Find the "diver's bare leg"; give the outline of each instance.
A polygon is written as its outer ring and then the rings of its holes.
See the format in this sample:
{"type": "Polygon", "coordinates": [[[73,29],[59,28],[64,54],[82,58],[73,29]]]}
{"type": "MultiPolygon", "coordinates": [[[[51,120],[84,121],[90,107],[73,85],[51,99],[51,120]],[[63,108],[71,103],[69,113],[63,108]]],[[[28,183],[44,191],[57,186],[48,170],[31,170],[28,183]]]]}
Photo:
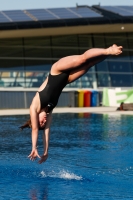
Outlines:
{"type": "Polygon", "coordinates": [[[114,45],[106,49],[98,49],[96,48],[88,50],[84,53],[81,55],[76,55],[65,57],[61,59],[52,66],[51,72],[55,74],[57,74],[63,71],[68,70],[72,70],[79,67],[83,66],[87,65],[86,66],[97,64],[94,61],[96,60],[97,63],[102,61],[102,60],[107,58],[110,55],[118,55],[122,53],[122,46],[120,46],[114,45]],[[93,63],[95,64],[92,64],[93,63]]]}

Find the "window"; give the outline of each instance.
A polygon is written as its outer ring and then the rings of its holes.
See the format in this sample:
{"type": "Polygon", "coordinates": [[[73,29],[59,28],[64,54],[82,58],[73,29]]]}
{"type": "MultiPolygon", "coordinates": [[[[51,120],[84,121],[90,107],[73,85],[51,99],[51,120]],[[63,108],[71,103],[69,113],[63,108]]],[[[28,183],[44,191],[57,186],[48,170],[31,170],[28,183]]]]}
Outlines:
{"type": "Polygon", "coordinates": [[[114,58],[113,62],[110,58],[109,65],[109,71],[111,72],[115,72],[122,73],[120,72],[125,73],[127,72],[128,73],[132,72],[131,71],[130,62],[125,60],[126,61],[115,60],[114,58]]]}
{"type": "Polygon", "coordinates": [[[93,41],[93,46],[96,48],[105,48],[105,41],[104,34],[93,34],[93,39],[92,37],[93,41]]]}
{"type": "Polygon", "coordinates": [[[113,87],[129,87],[133,86],[133,84],[132,75],[122,74],[112,74],[110,75],[111,77],[111,82],[113,87]]]}
{"type": "Polygon", "coordinates": [[[52,37],[52,52],[53,58],[57,58],[55,59],[57,60],[63,57],[71,55],[75,55],[79,54],[78,45],[78,39],[77,35],[69,35],[67,36],[60,36],[52,37]]]}
{"type": "Polygon", "coordinates": [[[99,72],[99,71],[102,72],[108,72],[108,63],[105,59],[105,61],[101,62],[96,65],[96,71],[99,72]]]}
{"type": "Polygon", "coordinates": [[[78,39],[79,49],[79,54],[81,54],[85,52],[87,50],[91,48],[92,48],[92,40],[91,35],[87,34],[89,35],[85,34],[82,34],[84,35],[78,35],[78,39]]]}
{"type": "Polygon", "coordinates": [[[129,51],[130,58],[131,68],[132,73],[133,71],[133,33],[128,33],[128,37],[129,51]]]}
{"type": "Polygon", "coordinates": [[[110,77],[108,73],[97,73],[97,81],[98,87],[110,87],[111,86],[110,77]]]}
{"type": "Polygon", "coordinates": [[[1,40],[0,41],[0,77],[2,84],[2,86],[9,87],[16,87],[25,86],[24,83],[24,65],[23,54],[23,50],[22,39],[3,39],[1,40]]]}

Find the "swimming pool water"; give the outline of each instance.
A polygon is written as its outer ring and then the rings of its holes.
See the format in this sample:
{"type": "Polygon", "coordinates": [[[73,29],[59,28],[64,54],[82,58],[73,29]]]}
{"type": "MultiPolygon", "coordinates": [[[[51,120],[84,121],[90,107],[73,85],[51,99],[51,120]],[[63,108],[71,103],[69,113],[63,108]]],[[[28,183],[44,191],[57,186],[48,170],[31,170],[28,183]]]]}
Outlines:
{"type": "MultiPolygon", "coordinates": [[[[32,162],[27,157],[31,150],[31,136],[30,129],[20,131],[18,127],[23,124],[28,117],[26,116],[22,116],[0,117],[0,200],[83,200],[119,200],[133,199],[133,116],[120,116],[91,114],[88,113],[84,114],[53,114],[53,119],[51,129],[49,156],[48,160],[44,163],[40,165],[37,161],[32,162]]],[[[42,134],[42,130],[39,133],[38,149],[40,154],[43,153],[42,134]]]]}

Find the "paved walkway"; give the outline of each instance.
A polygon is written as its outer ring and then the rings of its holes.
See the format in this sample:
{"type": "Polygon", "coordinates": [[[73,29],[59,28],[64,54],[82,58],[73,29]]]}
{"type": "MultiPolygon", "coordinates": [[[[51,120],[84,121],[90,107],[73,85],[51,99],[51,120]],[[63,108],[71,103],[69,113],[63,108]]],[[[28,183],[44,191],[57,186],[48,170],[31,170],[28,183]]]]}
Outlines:
{"type": "MultiPolygon", "coordinates": [[[[77,107],[73,107],[67,108],[68,107],[62,108],[58,108],[58,107],[54,109],[53,113],[93,113],[102,114],[119,115],[133,115],[133,111],[116,111],[116,107],[85,107],[81,108],[77,107]]],[[[7,110],[0,110],[0,116],[19,115],[28,115],[29,113],[29,109],[9,109],[7,110]]]]}

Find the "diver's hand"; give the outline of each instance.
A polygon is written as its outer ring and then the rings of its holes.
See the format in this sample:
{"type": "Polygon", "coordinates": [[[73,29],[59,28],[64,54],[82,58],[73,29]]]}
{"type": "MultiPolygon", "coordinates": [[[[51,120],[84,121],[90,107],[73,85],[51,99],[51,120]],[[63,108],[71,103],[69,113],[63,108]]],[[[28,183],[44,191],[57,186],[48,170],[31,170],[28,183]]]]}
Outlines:
{"type": "Polygon", "coordinates": [[[110,47],[106,49],[107,55],[118,55],[122,53],[123,49],[123,47],[122,46],[118,46],[115,44],[110,47]]]}
{"type": "Polygon", "coordinates": [[[41,164],[47,160],[48,156],[48,154],[45,154],[41,156],[41,158],[38,163],[41,164]]]}
{"type": "Polygon", "coordinates": [[[35,157],[41,158],[38,153],[37,149],[33,149],[31,152],[31,154],[27,157],[31,160],[33,161],[37,158],[35,157]]]}

